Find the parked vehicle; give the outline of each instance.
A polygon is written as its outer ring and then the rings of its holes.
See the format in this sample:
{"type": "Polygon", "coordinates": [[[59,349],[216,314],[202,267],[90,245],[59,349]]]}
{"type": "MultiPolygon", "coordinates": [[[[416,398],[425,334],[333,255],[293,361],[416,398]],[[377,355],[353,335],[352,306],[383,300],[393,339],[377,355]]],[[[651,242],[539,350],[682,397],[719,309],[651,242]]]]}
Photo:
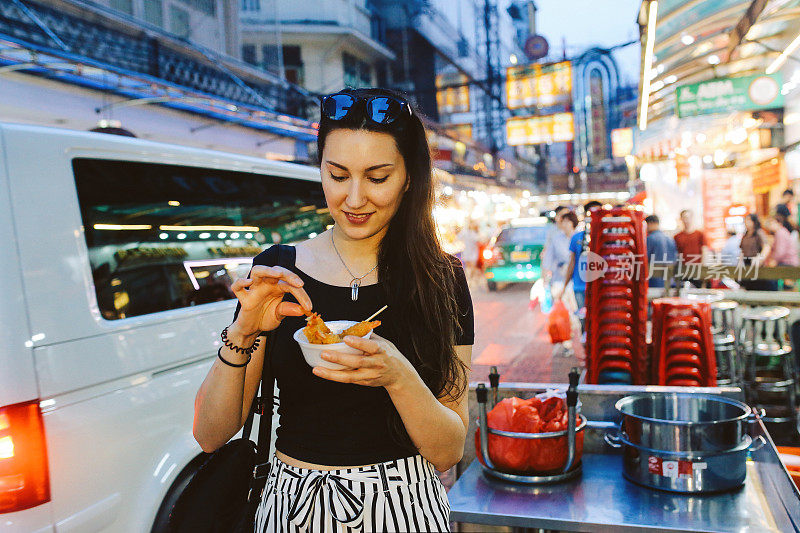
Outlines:
{"type": "Polygon", "coordinates": [[[0,123],[0,325],[0,531],[121,532],[163,531],[171,505],[205,456],[192,435],[193,399],[217,352],[220,330],[231,321],[235,302],[229,288],[233,279],[248,272],[252,257],[274,242],[292,242],[324,230],[330,222],[316,168],[104,134],[0,123]]]}
{"type": "Polygon", "coordinates": [[[545,218],[521,221],[504,228],[492,239],[487,247],[483,252],[484,271],[489,291],[496,291],[499,283],[505,283],[534,282],[541,277],[541,253],[545,243],[547,230],[545,218]]]}

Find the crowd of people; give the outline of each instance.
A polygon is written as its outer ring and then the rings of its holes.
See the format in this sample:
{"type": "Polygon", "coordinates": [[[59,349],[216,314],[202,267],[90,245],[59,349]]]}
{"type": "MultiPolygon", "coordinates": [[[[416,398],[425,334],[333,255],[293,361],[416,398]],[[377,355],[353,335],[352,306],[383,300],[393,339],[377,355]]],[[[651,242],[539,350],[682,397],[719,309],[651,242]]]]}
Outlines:
{"type": "MultiPolygon", "coordinates": [[[[763,223],[757,214],[750,213],[744,219],[744,231],[739,232],[730,227],[729,236],[721,250],[711,249],[702,230],[695,225],[694,215],[689,208],[680,212],[680,231],[671,236],[661,231],[659,215],[653,214],[646,217],[647,235],[646,241],[648,260],[657,267],[677,264],[680,260],[685,265],[707,263],[750,266],[755,262],[762,266],[800,266],[800,234],[798,230],[798,213],[793,191],[788,188],[783,194],[782,200],[763,223]]],[[[542,268],[543,278],[555,300],[567,293],[570,301],[573,294],[576,307],[580,309],[584,305],[586,284],[580,275],[584,239],[584,225],[573,210],[565,206],[555,207],[553,220],[542,255],[542,268]]],[[[775,290],[779,287],[775,281],[760,279],[742,279],[739,285],[748,290],[775,290]]],[[[648,281],[650,287],[664,287],[665,282],[662,268],[650,268],[647,273],[652,275],[648,281]]],[[[599,202],[589,202],[582,208],[584,220],[593,207],[600,206],[599,202]]],[[[783,289],[794,289],[794,280],[784,280],[783,289]]],[[[692,280],[693,285],[700,286],[702,281],[692,280]]]]}
{"type": "MultiPolygon", "coordinates": [[[[749,213],[744,218],[744,227],[738,231],[733,227],[728,227],[728,237],[720,250],[713,250],[709,247],[703,232],[694,226],[693,213],[687,209],[680,212],[681,229],[672,239],[660,230],[658,216],[654,214],[647,217],[647,251],[649,259],[657,264],[674,264],[679,261],[686,265],[700,263],[730,265],[742,265],[748,268],[755,264],[759,266],[800,266],[800,234],[798,230],[797,204],[793,190],[787,188],[782,195],[782,200],[763,221],[756,213],[749,213]]],[[[776,281],[749,276],[744,279],[735,280],[744,288],[750,290],[776,290],[780,286],[776,281]]],[[[649,279],[650,287],[664,287],[664,276],[654,276],[649,279]]],[[[783,289],[794,289],[794,280],[783,280],[783,289]]],[[[701,286],[701,281],[691,280],[692,285],[701,286]]]]}
{"type": "MultiPolygon", "coordinates": [[[[694,214],[689,208],[680,212],[680,230],[672,236],[661,229],[661,222],[657,213],[645,217],[647,232],[646,242],[648,261],[652,266],[644,275],[651,274],[648,281],[650,287],[663,288],[665,284],[665,267],[678,264],[688,265],[711,264],[752,266],[755,262],[759,266],[800,266],[800,231],[798,227],[798,206],[792,189],[787,189],[783,194],[781,202],[774,207],[769,216],[763,219],[753,212],[744,216],[744,228],[728,227],[728,237],[721,249],[715,250],[710,247],[702,229],[696,225],[694,214]]],[[[602,204],[592,201],[577,209],[561,205],[554,208],[541,258],[542,280],[555,301],[567,294],[567,302],[574,302],[571,306],[580,309],[584,306],[586,285],[580,274],[585,240],[584,226],[591,209],[602,204]]],[[[487,240],[476,224],[472,223],[462,228],[456,238],[463,244],[462,259],[467,271],[467,277],[471,284],[482,279],[480,251],[487,240]]],[[[774,281],[762,279],[737,279],[741,287],[751,290],[776,290],[780,285],[774,281]]],[[[796,280],[783,280],[783,289],[794,289],[796,280]]],[[[696,287],[704,284],[699,280],[689,280],[696,287]]]]}

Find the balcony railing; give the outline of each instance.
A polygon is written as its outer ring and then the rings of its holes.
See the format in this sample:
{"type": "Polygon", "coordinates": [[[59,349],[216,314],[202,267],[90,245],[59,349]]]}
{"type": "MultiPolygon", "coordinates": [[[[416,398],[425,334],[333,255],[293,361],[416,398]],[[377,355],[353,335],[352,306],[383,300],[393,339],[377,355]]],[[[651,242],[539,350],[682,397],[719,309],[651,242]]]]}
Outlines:
{"type": "Polygon", "coordinates": [[[350,0],[305,0],[301,2],[291,1],[284,1],[280,2],[279,16],[282,24],[317,24],[336,25],[351,28],[367,36],[372,36],[372,24],[371,15],[364,0],[358,0],[354,2],[350,0]]]}
{"type": "MultiPolygon", "coordinates": [[[[144,32],[129,34],[29,1],[25,4],[39,20],[39,25],[15,3],[0,0],[0,33],[41,47],[66,51],[74,55],[88,58],[130,71],[157,77],[174,84],[197,90],[231,100],[305,118],[306,114],[306,97],[300,90],[264,80],[247,79],[247,87],[211,58],[205,62],[200,54],[182,53],[177,46],[173,48],[160,39],[144,35],[144,32]]],[[[187,48],[192,48],[192,44],[187,43],[187,48]]]]}

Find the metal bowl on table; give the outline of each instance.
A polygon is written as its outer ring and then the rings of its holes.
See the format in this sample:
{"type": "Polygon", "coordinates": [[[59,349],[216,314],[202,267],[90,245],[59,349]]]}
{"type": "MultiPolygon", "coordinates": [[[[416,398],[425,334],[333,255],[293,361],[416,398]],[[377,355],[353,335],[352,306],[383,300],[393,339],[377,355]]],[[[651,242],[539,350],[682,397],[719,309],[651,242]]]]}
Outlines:
{"type": "Polygon", "coordinates": [[[652,449],[679,452],[709,452],[731,450],[741,445],[747,432],[747,426],[751,413],[750,407],[743,403],[729,398],[708,394],[686,393],[644,393],[621,398],[614,407],[624,416],[620,428],[632,444],[652,449]]]}

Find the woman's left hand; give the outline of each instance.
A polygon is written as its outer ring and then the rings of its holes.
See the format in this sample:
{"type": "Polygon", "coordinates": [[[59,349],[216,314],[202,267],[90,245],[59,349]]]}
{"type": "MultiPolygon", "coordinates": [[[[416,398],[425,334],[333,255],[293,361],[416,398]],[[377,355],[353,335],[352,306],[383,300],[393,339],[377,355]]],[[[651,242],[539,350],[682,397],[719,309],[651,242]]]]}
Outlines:
{"type": "Polygon", "coordinates": [[[370,339],[352,336],[348,336],[343,339],[346,344],[363,352],[362,356],[329,351],[323,351],[321,355],[324,360],[342,365],[347,368],[340,370],[335,370],[322,367],[314,367],[313,372],[316,376],[333,381],[376,387],[384,387],[388,389],[398,386],[410,377],[416,377],[416,371],[413,366],[396,347],[392,342],[373,333],[370,339]]]}

